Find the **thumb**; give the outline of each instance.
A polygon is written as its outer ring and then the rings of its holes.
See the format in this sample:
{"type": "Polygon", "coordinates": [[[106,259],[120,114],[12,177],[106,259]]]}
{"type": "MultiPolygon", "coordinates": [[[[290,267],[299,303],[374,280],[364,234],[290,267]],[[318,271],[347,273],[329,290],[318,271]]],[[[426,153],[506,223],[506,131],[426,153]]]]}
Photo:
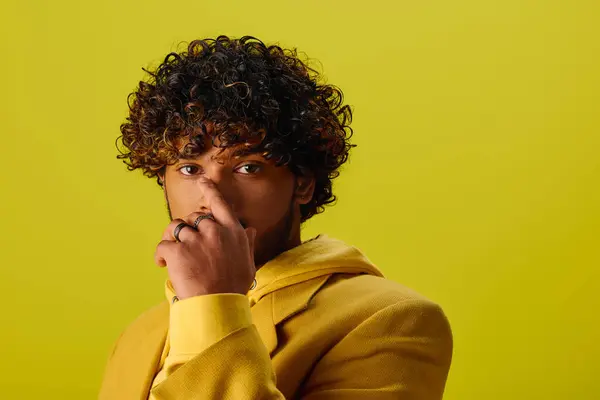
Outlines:
{"type": "Polygon", "coordinates": [[[248,239],[249,246],[251,254],[254,255],[255,242],[257,231],[255,228],[250,227],[245,229],[246,235],[248,239]]]}

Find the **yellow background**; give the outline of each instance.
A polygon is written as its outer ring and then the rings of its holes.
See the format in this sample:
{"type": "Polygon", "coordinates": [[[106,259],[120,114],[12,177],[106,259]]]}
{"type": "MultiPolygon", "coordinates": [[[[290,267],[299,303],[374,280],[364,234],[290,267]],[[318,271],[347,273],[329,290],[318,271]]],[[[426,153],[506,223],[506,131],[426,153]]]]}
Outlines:
{"type": "Polygon", "coordinates": [[[357,245],[393,279],[415,288],[443,305],[454,327],[455,355],[445,399],[599,399],[599,329],[600,139],[600,2],[593,0],[481,0],[379,1],[275,1],[29,1],[3,0],[0,12],[1,74],[1,257],[0,399],[94,399],[109,347],[123,327],[151,304],[162,300],[164,272],[153,265],[153,250],[168,222],[162,196],[154,181],[128,171],[115,157],[114,141],[126,112],[126,96],[143,76],[141,67],[155,65],[179,42],[224,33],[234,36],[249,34],[298,48],[321,62],[328,81],[340,86],[355,109],[355,142],[359,145],[337,184],[338,204],[305,226],[305,239],[321,231],[357,245]]]}

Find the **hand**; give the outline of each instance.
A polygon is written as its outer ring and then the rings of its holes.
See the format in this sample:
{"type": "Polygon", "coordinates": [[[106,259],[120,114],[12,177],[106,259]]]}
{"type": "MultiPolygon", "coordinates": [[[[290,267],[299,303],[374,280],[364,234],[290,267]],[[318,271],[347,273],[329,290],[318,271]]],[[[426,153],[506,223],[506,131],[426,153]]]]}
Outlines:
{"type": "Polygon", "coordinates": [[[203,219],[198,225],[197,230],[193,228],[194,220],[203,213],[194,212],[182,219],[175,219],[168,225],[156,250],[155,261],[160,267],[167,266],[169,278],[179,299],[203,295],[221,293],[233,293],[246,294],[250,288],[256,273],[254,261],[254,242],[257,231],[253,228],[244,229],[213,182],[203,178],[199,183],[202,187],[207,204],[215,220],[203,219]],[[172,234],[175,228],[180,222],[186,222],[189,226],[183,227],[178,236],[181,241],[177,242],[172,234]]]}

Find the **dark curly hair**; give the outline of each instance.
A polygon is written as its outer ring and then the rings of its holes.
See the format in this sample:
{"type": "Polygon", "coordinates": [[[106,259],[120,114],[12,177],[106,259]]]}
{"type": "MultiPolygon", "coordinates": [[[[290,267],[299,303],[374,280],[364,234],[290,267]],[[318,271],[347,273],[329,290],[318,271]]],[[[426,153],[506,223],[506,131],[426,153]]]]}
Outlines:
{"type": "Polygon", "coordinates": [[[350,149],[352,111],[348,105],[343,105],[343,95],[340,89],[332,85],[321,83],[319,74],[298,57],[297,49],[283,49],[276,45],[267,46],[261,41],[248,35],[235,40],[223,35],[215,39],[193,40],[184,52],[171,52],[155,70],[142,69],[151,76],[146,82],[141,81],[135,91],[128,96],[129,115],[120,128],[120,139],[124,148],[117,147],[120,153],[116,158],[124,160],[129,170],[141,168],[147,177],[156,177],[159,185],[166,166],[174,163],[181,157],[192,158],[204,150],[205,140],[209,138],[214,146],[237,149],[235,155],[258,153],[280,166],[287,165],[296,176],[313,176],[316,182],[314,196],[308,204],[301,206],[302,222],[324,210],[324,205],[336,201],[332,191],[332,180],[339,175],[338,169],[347,160],[350,149]],[[206,126],[208,122],[212,127],[210,134],[206,126]]]}

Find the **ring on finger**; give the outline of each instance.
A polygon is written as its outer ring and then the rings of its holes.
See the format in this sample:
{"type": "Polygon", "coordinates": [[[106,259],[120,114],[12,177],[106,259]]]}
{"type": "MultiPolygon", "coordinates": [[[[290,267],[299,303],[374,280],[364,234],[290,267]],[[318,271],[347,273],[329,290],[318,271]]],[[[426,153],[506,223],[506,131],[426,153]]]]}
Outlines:
{"type": "Polygon", "coordinates": [[[197,217],[195,220],[193,225],[194,229],[197,229],[200,222],[205,219],[209,219],[214,221],[214,218],[212,214],[208,213],[209,214],[204,214],[197,217]]]}
{"type": "Polygon", "coordinates": [[[180,222],[175,228],[173,232],[173,236],[177,242],[181,242],[179,235],[182,229],[187,226],[187,227],[191,227],[191,226],[184,222],[180,222]]]}

